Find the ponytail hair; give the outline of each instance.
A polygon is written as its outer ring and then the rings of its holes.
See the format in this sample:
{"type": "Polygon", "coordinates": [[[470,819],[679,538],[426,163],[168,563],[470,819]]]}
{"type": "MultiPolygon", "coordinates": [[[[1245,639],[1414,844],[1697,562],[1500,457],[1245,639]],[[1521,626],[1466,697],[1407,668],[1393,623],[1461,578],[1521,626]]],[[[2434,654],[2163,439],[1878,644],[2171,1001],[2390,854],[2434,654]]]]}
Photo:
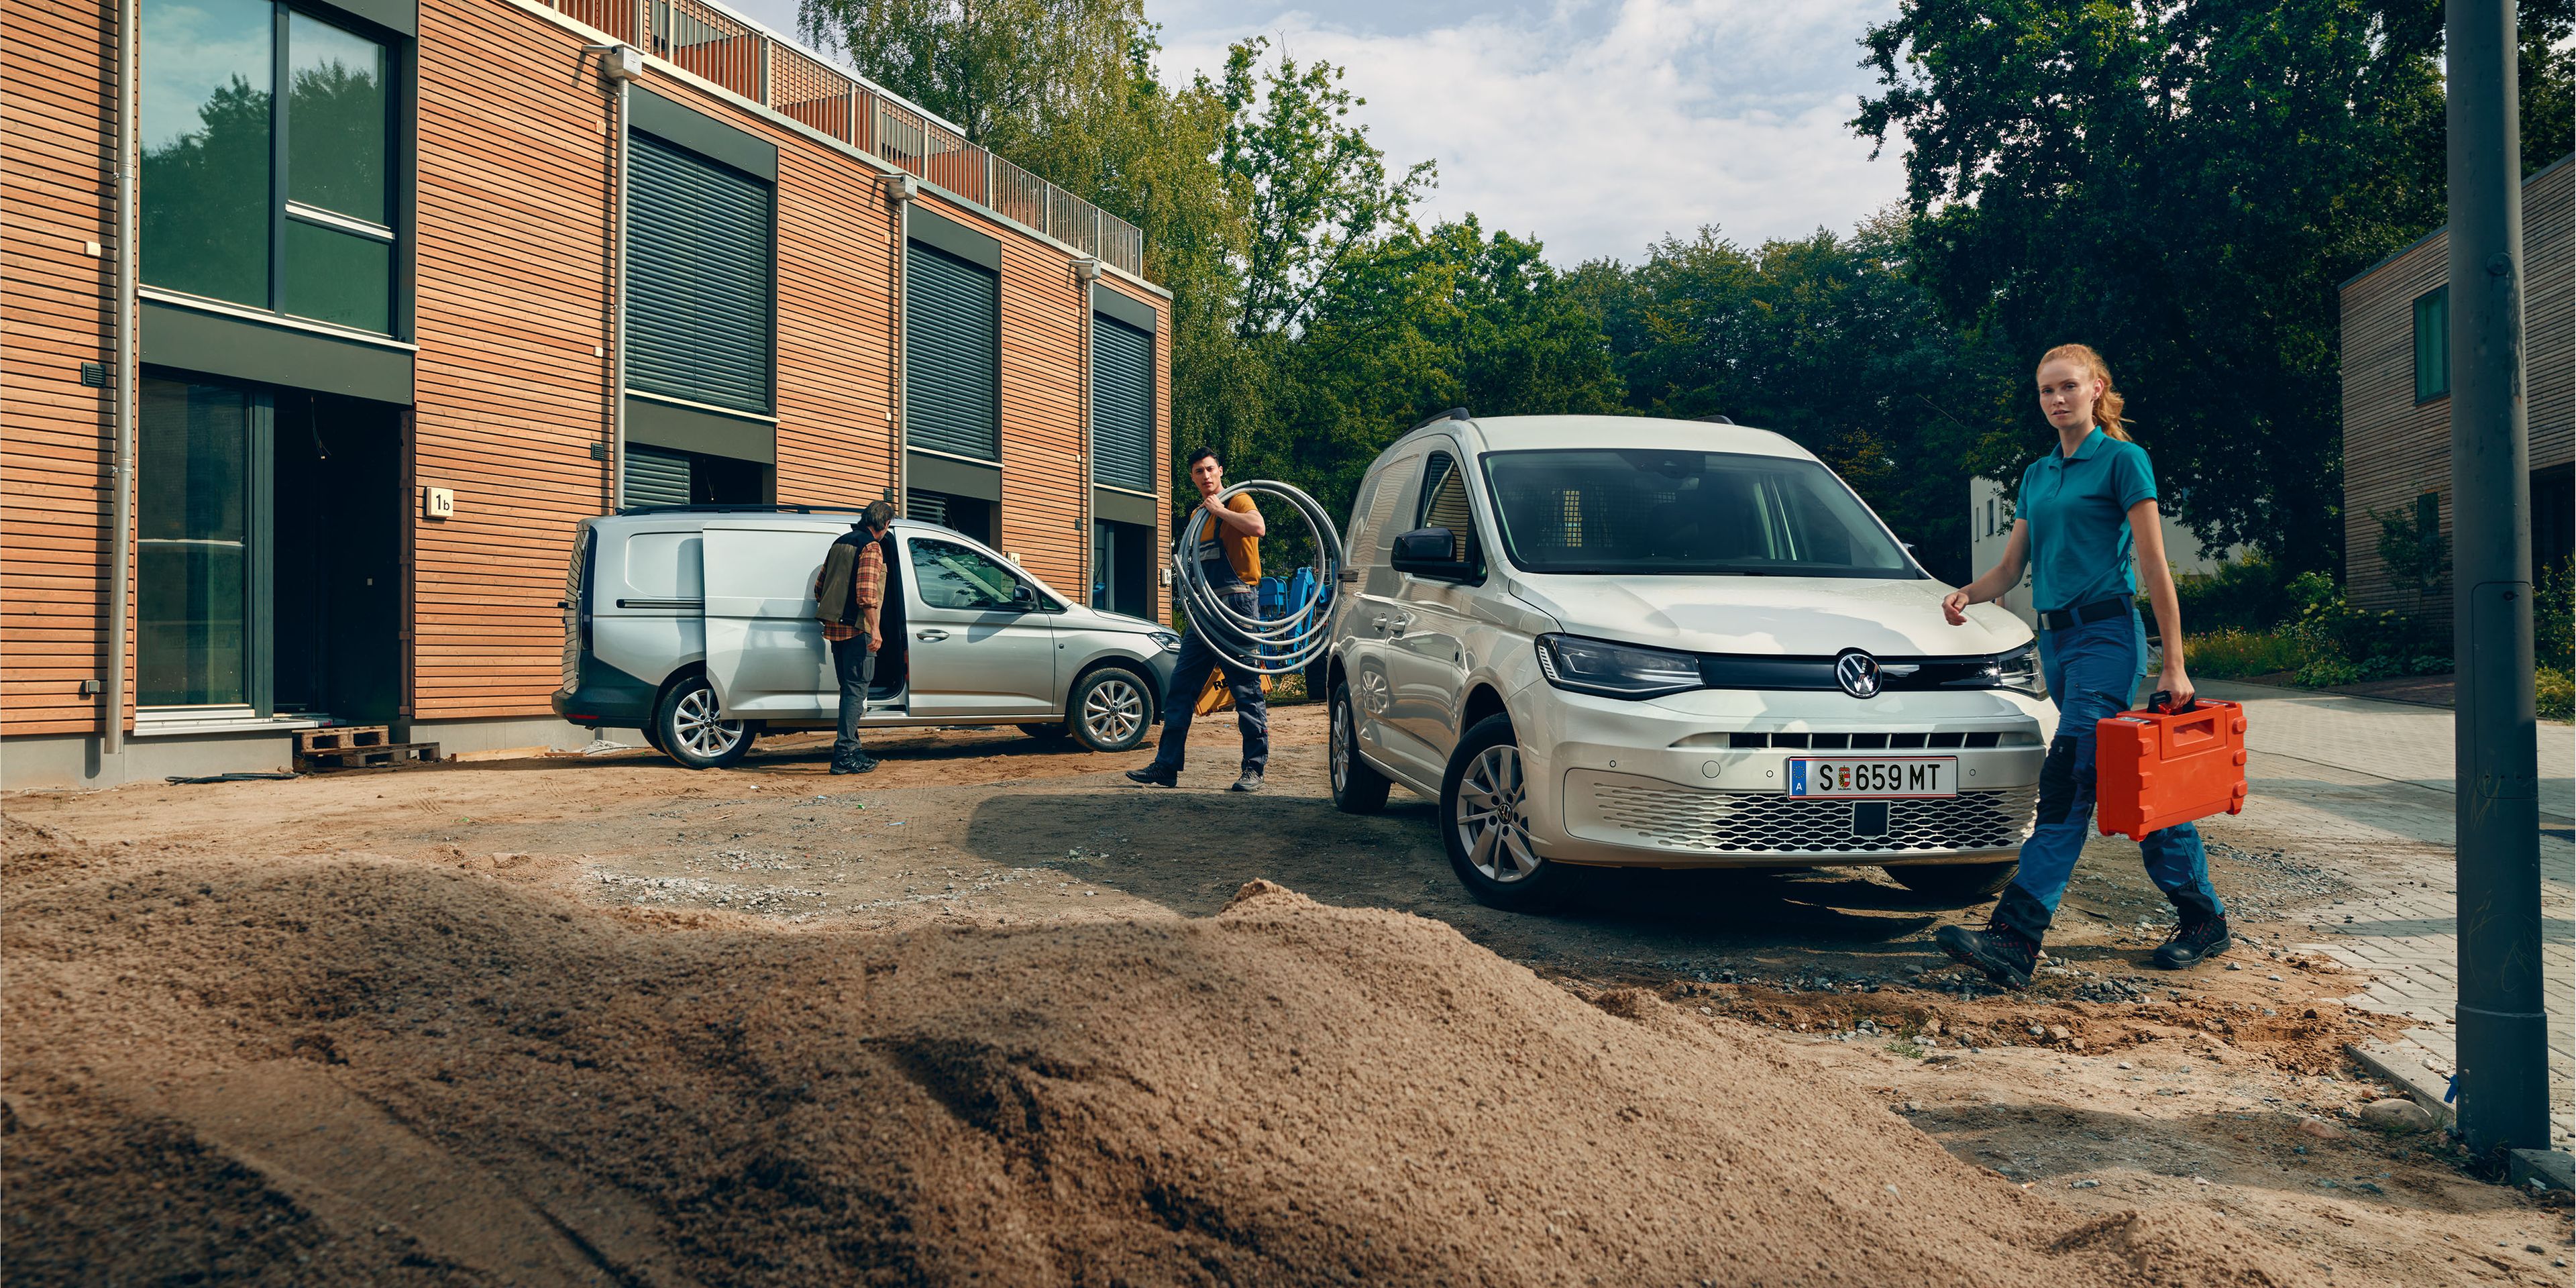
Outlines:
{"type": "Polygon", "coordinates": [[[2107,364],[2098,352],[2085,344],[2071,343],[2054,347],[2043,354],[2039,366],[2062,359],[2073,362],[2102,383],[2102,390],[2094,405],[2094,419],[2108,437],[2123,441],[2134,441],[2126,430],[2122,414],[2125,399],[2114,386],[2107,364]]]}

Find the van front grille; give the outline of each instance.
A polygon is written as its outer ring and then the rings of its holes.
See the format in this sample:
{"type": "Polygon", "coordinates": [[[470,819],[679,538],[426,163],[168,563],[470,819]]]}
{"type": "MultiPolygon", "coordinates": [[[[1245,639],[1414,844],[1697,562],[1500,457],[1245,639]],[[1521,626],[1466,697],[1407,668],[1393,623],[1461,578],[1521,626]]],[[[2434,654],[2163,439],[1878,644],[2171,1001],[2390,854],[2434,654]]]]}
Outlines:
{"type": "Polygon", "coordinates": [[[1861,836],[1854,831],[1854,801],[1795,798],[1782,793],[1741,793],[1653,787],[1596,779],[1590,786],[1595,814],[1602,822],[1659,847],[1690,852],[1835,855],[1990,850],[2015,847],[2027,836],[2035,814],[2036,786],[1963,792],[1953,797],[1888,800],[1886,834],[1861,836]]]}
{"type": "Polygon", "coordinates": [[[1999,746],[2036,744],[2036,733],[2023,731],[2003,732],[1968,732],[1737,732],[1727,735],[1729,749],[1861,750],[1894,749],[1985,749],[1999,746]]]}

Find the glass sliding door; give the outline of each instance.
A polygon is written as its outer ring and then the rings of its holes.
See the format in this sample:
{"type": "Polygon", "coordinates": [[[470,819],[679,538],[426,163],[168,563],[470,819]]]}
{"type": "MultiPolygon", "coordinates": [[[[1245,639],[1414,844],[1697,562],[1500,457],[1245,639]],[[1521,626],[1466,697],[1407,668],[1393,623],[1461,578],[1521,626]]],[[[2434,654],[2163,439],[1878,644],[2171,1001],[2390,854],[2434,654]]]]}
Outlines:
{"type": "Polygon", "coordinates": [[[154,378],[140,382],[137,499],[138,706],[249,706],[266,714],[266,550],[271,412],[268,396],[235,388],[154,378]]]}
{"type": "Polygon", "coordinates": [[[142,0],[144,54],[141,268],[149,286],[385,334],[393,333],[396,256],[394,47],[379,39],[268,0],[142,0]]]}

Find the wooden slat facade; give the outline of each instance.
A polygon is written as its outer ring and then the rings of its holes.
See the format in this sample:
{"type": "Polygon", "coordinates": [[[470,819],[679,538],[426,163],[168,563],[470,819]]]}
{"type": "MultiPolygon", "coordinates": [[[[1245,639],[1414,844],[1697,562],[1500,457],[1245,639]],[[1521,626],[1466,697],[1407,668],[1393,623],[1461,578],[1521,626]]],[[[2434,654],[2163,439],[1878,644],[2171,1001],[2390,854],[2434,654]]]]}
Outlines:
{"type": "Polygon", "coordinates": [[[0,650],[0,730],[12,735],[97,731],[103,699],[80,694],[82,680],[105,680],[107,660],[100,646],[109,596],[108,473],[112,467],[113,391],[81,384],[82,363],[115,367],[111,323],[116,281],[114,209],[116,8],[112,4],[0,6],[0,159],[0,419],[0,650]]]}
{"type": "MultiPolygon", "coordinates": [[[[2445,395],[2419,405],[2415,400],[2413,301],[2448,282],[2448,236],[2437,231],[2343,286],[2341,323],[2346,584],[2351,601],[2364,608],[2421,614],[2448,627],[2451,605],[2447,583],[2419,604],[2415,592],[2393,585],[2377,549],[2381,528],[2374,514],[2412,505],[2423,492],[2438,495],[2442,530],[2447,538],[2452,528],[2450,399],[2445,395]]],[[[2530,463],[2534,471],[2569,463],[2576,455],[2576,181],[2576,162],[2564,160],[2525,181],[2523,193],[2527,399],[2530,463]]]]}
{"type": "MultiPolygon", "coordinates": [[[[614,96],[580,48],[600,34],[514,0],[421,0],[417,52],[413,404],[406,452],[404,708],[413,719],[545,717],[560,674],[562,581],[573,524],[610,504],[609,467],[594,456],[612,412],[614,96]],[[455,516],[427,521],[416,500],[419,487],[454,488],[455,516]]],[[[10,210],[0,229],[0,389],[8,430],[0,444],[0,698],[10,734],[96,733],[101,716],[78,682],[101,675],[113,406],[108,391],[79,384],[81,362],[112,364],[114,5],[33,0],[5,7],[5,92],[0,101],[0,189],[10,210]]],[[[639,84],[777,145],[776,500],[791,504],[862,505],[891,486],[895,444],[894,214],[876,182],[888,167],[656,61],[639,84]]],[[[928,191],[923,205],[1002,241],[1002,498],[997,544],[1066,595],[1088,597],[1087,471],[1083,458],[1082,290],[1065,249],[928,191]]],[[[1168,302],[1155,292],[1130,290],[1162,312],[1157,426],[1168,424],[1168,302]]]]}

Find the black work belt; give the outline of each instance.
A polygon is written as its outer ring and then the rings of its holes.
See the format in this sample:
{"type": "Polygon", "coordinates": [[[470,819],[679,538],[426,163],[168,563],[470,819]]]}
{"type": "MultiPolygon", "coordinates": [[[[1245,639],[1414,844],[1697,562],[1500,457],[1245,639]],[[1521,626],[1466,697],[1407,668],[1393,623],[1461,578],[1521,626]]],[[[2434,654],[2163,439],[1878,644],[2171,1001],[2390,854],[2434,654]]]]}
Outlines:
{"type": "Polygon", "coordinates": [[[2131,610],[2131,601],[2125,597],[2111,597],[2061,610],[2044,611],[2040,615],[2041,627],[2048,630],[2061,630],[2127,615],[2131,610]]]}

